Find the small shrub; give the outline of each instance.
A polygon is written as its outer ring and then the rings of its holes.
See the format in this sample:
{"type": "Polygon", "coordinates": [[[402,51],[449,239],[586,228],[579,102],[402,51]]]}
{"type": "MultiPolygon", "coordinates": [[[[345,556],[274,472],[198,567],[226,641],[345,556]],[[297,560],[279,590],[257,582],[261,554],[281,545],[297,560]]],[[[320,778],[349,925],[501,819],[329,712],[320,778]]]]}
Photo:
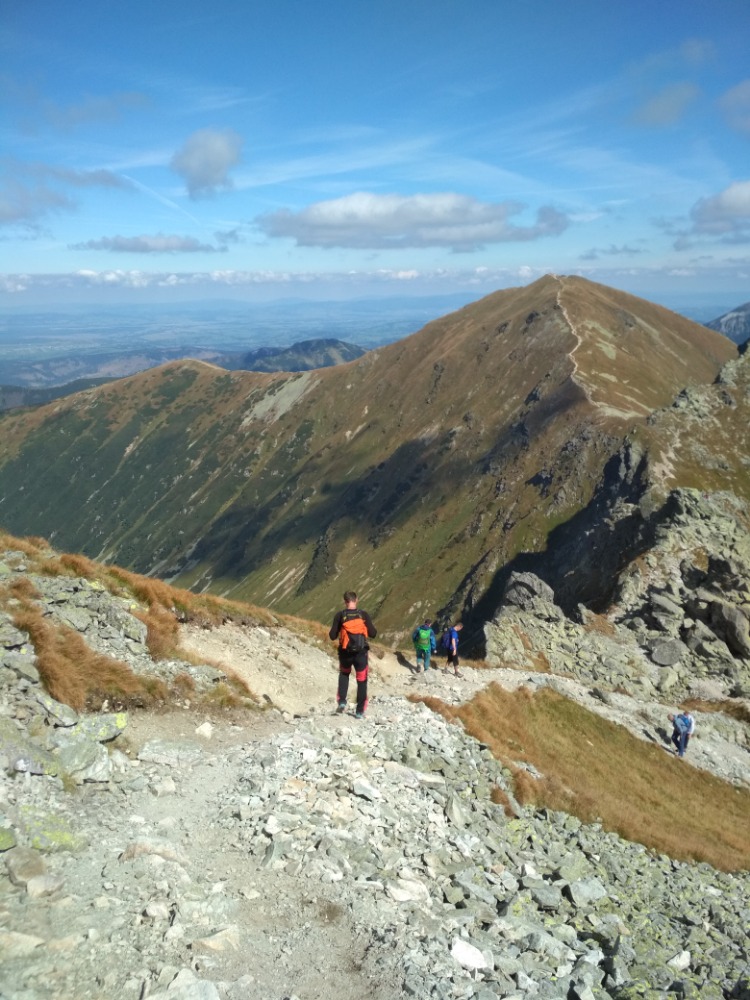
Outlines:
{"type": "Polygon", "coordinates": [[[173,686],[178,695],[185,697],[193,695],[195,691],[195,683],[192,677],[186,673],[178,673],[173,680],[173,686]]]}
{"type": "Polygon", "coordinates": [[[23,602],[33,601],[37,599],[41,596],[38,590],[31,580],[26,576],[20,576],[12,580],[8,588],[9,593],[14,598],[23,602]]]}
{"type": "Polygon", "coordinates": [[[612,636],[616,634],[616,629],[613,623],[609,619],[602,615],[592,613],[590,616],[587,616],[587,620],[583,627],[584,631],[598,634],[606,636],[612,636]]]}

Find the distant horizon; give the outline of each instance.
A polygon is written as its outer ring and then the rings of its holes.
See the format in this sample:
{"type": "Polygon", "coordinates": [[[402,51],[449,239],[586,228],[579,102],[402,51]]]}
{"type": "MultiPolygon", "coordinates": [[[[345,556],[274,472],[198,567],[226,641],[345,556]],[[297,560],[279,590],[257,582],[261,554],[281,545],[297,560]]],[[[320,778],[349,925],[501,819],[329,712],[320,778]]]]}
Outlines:
{"type": "MultiPolygon", "coordinates": [[[[401,294],[353,295],[334,297],[309,297],[299,294],[256,299],[226,294],[201,297],[161,298],[145,301],[129,299],[111,299],[105,294],[99,300],[61,299],[29,302],[17,298],[0,302],[0,318],[4,313],[17,315],[98,314],[130,312],[144,314],[180,313],[212,308],[229,311],[246,311],[254,315],[265,311],[289,309],[314,311],[327,308],[344,310],[368,307],[373,310],[380,308],[415,312],[443,305],[447,308],[458,308],[498,291],[508,290],[510,286],[480,291],[476,289],[462,291],[401,294]]],[[[715,307],[721,311],[705,318],[711,320],[750,301],[750,286],[737,295],[721,290],[659,292],[649,295],[623,288],[619,290],[681,313],[685,310],[703,312],[715,307]]],[[[522,288],[531,281],[518,283],[522,288]]]]}

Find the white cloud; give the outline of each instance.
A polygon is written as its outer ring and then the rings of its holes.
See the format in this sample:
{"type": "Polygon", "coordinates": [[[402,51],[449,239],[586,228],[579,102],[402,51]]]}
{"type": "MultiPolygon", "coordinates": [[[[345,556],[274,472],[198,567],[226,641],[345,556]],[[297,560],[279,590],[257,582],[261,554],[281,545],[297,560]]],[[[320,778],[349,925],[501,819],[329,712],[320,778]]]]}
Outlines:
{"type": "Polygon", "coordinates": [[[728,124],[734,129],[750,136],[750,79],[747,79],[729,90],[720,98],[718,104],[724,114],[728,124]]]}
{"type": "Polygon", "coordinates": [[[700,236],[716,237],[722,242],[734,243],[750,241],[750,180],[735,182],[717,195],[701,199],[692,207],[691,216],[693,224],[691,233],[700,236]]]}
{"type": "Polygon", "coordinates": [[[204,129],[195,132],[188,138],[183,146],[172,158],[170,165],[173,170],[184,178],[190,197],[194,199],[215,194],[219,189],[232,187],[232,182],[228,172],[240,162],[240,156],[243,140],[238,133],[230,129],[220,130],[204,129]]]}
{"type": "Polygon", "coordinates": [[[452,193],[424,194],[410,196],[384,195],[360,192],[337,199],[315,203],[298,212],[283,210],[258,217],[255,222],[270,237],[292,238],[298,246],[339,247],[354,249],[373,249],[447,247],[455,251],[473,251],[490,244],[533,240],[561,233],[568,225],[567,217],[550,206],[539,208],[535,225],[513,226],[508,220],[523,211],[524,206],[516,202],[486,203],[469,196],[452,193]]]}
{"type": "Polygon", "coordinates": [[[113,287],[133,289],[176,287],[202,288],[207,290],[211,287],[244,288],[282,286],[349,286],[353,288],[410,284],[417,282],[426,289],[443,289],[447,279],[460,287],[470,287],[479,280],[489,291],[520,280],[526,281],[541,275],[545,271],[523,265],[515,268],[497,268],[481,267],[462,270],[435,269],[429,270],[379,268],[375,270],[351,270],[343,272],[242,271],[230,269],[223,270],[174,272],[113,269],[98,270],[83,268],[71,273],[47,274],[9,274],[0,276],[0,291],[8,292],[65,289],[83,289],[93,287],[113,287]]]}
{"type": "Polygon", "coordinates": [[[115,252],[136,253],[174,253],[207,252],[221,252],[226,250],[225,246],[219,247],[202,243],[193,237],[174,235],[155,234],[131,237],[117,236],[91,240],[81,243],[70,245],[69,249],[78,250],[103,250],[115,252]]]}
{"type": "MultiPolygon", "coordinates": [[[[527,283],[553,270],[550,266],[532,266],[522,264],[512,267],[476,267],[464,269],[439,268],[420,270],[387,269],[320,272],[211,270],[194,272],[128,270],[116,268],[99,270],[82,269],[72,273],[18,274],[0,275],[0,292],[20,303],[26,298],[35,303],[62,301],[106,301],[110,292],[127,293],[131,301],[165,301],[164,294],[194,298],[198,295],[219,295],[239,301],[275,300],[284,295],[317,299],[363,297],[393,294],[394,289],[417,296],[454,291],[467,291],[476,296],[499,289],[527,283]]],[[[733,258],[709,258],[702,264],[691,261],[689,267],[662,266],[620,267],[585,266],[566,271],[647,296],[656,288],[662,293],[670,279],[684,281],[690,276],[692,289],[699,280],[715,288],[722,282],[734,288],[746,286],[750,270],[750,255],[733,258]]]]}
{"type": "Polygon", "coordinates": [[[7,178],[2,183],[0,190],[0,225],[13,225],[17,224],[32,225],[40,218],[58,209],[72,210],[75,206],[75,202],[65,195],[42,184],[25,184],[14,178],[7,178]]]}

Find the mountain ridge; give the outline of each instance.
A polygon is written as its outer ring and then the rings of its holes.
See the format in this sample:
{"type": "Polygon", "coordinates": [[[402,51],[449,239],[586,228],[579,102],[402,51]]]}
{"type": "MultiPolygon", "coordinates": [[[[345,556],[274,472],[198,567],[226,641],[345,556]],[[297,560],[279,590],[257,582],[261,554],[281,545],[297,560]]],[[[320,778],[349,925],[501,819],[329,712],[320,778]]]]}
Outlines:
{"type": "Polygon", "coordinates": [[[208,589],[308,616],[328,617],[348,586],[367,593],[369,607],[392,635],[419,609],[451,615],[468,613],[500,567],[522,551],[542,551],[550,531],[588,504],[606,465],[634,425],[645,423],[653,410],[669,405],[686,384],[708,384],[737,350],[727,339],[662,308],[579,278],[548,276],[529,286],[497,292],[430,323],[417,333],[341,366],[293,375],[221,373],[201,362],[175,362],[19,418],[4,417],[0,456],[0,495],[7,528],[20,533],[42,533],[69,547],[165,576],[196,589],[208,589]],[[66,497],[60,498],[53,483],[67,480],[66,497]]]}

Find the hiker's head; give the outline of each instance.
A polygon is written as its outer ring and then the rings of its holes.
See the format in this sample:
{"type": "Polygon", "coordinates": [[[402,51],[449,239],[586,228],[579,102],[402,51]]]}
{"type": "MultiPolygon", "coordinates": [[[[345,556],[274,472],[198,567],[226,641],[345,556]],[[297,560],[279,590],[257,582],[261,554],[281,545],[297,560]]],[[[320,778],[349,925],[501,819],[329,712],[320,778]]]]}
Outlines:
{"type": "Polygon", "coordinates": [[[356,593],[352,591],[346,591],[343,595],[343,600],[346,605],[352,605],[356,606],[358,598],[356,593]]]}
{"type": "Polygon", "coordinates": [[[454,624],[453,628],[458,631],[458,630],[462,630],[463,626],[462,622],[458,622],[454,624]]]}
{"type": "Polygon", "coordinates": [[[431,626],[432,624],[432,620],[429,618],[425,618],[424,622],[424,626],[431,626]]]}
{"type": "Polygon", "coordinates": [[[668,715],[668,720],[671,722],[673,722],[675,717],[674,714],[670,713],[668,715]]]}

